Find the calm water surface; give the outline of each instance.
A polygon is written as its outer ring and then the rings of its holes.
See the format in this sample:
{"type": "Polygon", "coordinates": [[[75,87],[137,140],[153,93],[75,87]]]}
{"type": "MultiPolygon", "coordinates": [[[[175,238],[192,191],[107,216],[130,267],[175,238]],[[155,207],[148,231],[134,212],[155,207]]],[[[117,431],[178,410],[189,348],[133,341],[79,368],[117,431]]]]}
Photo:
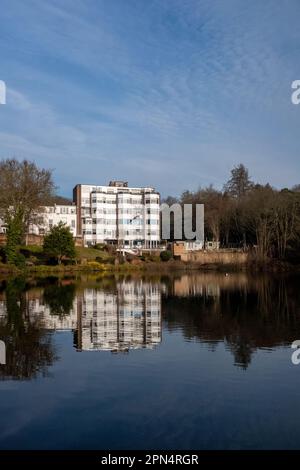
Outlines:
{"type": "Polygon", "coordinates": [[[300,337],[300,277],[267,277],[242,274],[208,274],[171,276],[62,279],[0,280],[0,339],[6,343],[6,365],[0,365],[0,449],[257,449],[300,448],[300,366],[293,365],[291,343],[300,337]]]}

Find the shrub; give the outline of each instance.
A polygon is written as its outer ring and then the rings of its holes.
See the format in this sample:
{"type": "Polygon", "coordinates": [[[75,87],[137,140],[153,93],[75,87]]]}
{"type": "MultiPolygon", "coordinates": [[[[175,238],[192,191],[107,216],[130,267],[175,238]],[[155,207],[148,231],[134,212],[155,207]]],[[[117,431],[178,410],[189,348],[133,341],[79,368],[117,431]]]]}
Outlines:
{"type": "Polygon", "coordinates": [[[26,258],[32,256],[38,256],[43,254],[43,248],[42,246],[34,245],[28,245],[24,246],[20,246],[20,251],[26,258]]]}
{"type": "Polygon", "coordinates": [[[97,250],[104,251],[106,251],[106,244],[102,243],[98,243],[94,245],[93,248],[97,250]]]}
{"type": "Polygon", "coordinates": [[[1,262],[6,262],[6,254],[5,249],[4,247],[0,247],[0,258],[1,262]]]}
{"type": "Polygon", "coordinates": [[[44,260],[43,248],[40,246],[34,246],[28,245],[30,246],[21,246],[20,249],[20,253],[26,258],[27,264],[28,265],[34,265],[43,264],[44,260]]]}
{"type": "Polygon", "coordinates": [[[98,271],[103,270],[103,265],[101,263],[94,261],[88,261],[87,265],[90,269],[98,271]]]}
{"type": "Polygon", "coordinates": [[[160,259],[164,262],[165,262],[169,261],[172,257],[172,252],[168,250],[167,250],[160,252],[160,259]]]}
{"type": "Polygon", "coordinates": [[[26,259],[24,255],[19,252],[17,252],[14,257],[13,260],[13,264],[18,267],[24,267],[26,262],[26,259]]]}
{"type": "Polygon", "coordinates": [[[159,257],[161,256],[151,254],[149,258],[150,261],[153,262],[159,262],[161,258],[159,257]]]}
{"type": "Polygon", "coordinates": [[[115,258],[111,256],[110,256],[106,258],[98,257],[96,257],[95,260],[96,262],[104,264],[114,264],[115,258]]]}
{"type": "Polygon", "coordinates": [[[43,249],[46,257],[51,258],[56,260],[58,264],[61,264],[63,258],[67,258],[71,259],[75,258],[76,254],[75,245],[74,240],[69,228],[60,222],[57,226],[53,226],[49,234],[45,236],[44,241],[43,249]]]}

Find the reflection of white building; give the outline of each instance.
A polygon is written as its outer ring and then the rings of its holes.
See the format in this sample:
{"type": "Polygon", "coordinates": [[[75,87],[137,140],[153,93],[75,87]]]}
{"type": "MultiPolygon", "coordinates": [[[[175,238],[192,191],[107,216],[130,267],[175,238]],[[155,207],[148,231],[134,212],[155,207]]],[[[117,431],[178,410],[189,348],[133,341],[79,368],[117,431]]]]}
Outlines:
{"type": "MultiPolygon", "coordinates": [[[[38,320],[41,327],[51,330],[73,330],[77,329],[77,300],[75,299],[68,315],[59,315],[51,312],[49,306],[43,301],[43,291],[40,289],[34,289],[31,291],[26,292],[26,321],[31,322],[38,320]]],[[[5,321],[7,314],[6,303],[5,299],[0,299],[0,321],[5,321]]]]}
{"type": "MultiPolygon", "coordinates": [[[[26,322],[34,322],[38,320],[40,327],[51,330],[77,330],[77,346],[79,350],[97,350],[128,351],[129,349],[152,348],[161,342],[161,285],[141,282],[124,282],[118,284],[116,290],[108,292],[98,289],[87,288],[75,297],[70,313],[66,315],[59,315],[51,311],[48,305],[44,302],[42,289],[33,289],[26,292],[26,322]]],[[[0,321],[6,321],[7,315],[5,296],[0,302],[0,321]]]]}
{"type": "Polygon", "coordinates": [[[82,298],[79,312],[81,327],[79,330],[79,349],[86,350],[99,350],[126,351],[130,349],[145,348],[151,348],[161,342],[161,295],[159,287],[155,285],[142,283],[124,282],[118,286],[118,292],[108,293],[94,289],[86,289],[82,298]]]}
{"type": "Polygon", "coordinates": [[[160,240],[160,195],[152,188],[130,188],[126,182],[118,181],[112,181],[108,186],[76,185],[73,191],[73,199],[77,206],[78,211],[77,216],[77,235],[83,237],[85,245],[92,245],[98,243],[111,243],[126,247],[136,247],[153,248],[157,247],[160,240]]]}
{"type": "Polygon", "coordinates": [[[77,329],[77,302],[75,298],[73,305],[69,313],[65,315],[59,315],[51,312],[49,306],[42,301],[44,300],[40,297],[41,298],[37,298],[29,300],[29,310],[31,314],[40,318],[41,324],[45,329],[54,330],[73,330],[77,329]]]}

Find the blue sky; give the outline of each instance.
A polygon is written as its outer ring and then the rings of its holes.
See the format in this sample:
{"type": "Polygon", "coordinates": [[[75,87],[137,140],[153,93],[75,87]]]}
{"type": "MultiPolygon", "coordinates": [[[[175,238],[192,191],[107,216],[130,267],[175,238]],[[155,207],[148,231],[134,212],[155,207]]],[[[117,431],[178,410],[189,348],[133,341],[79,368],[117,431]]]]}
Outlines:
{"type": "Polygon", "coordinates": [[[52,168],[60,194],[70,196],[73,186],[78,182],[105,184],[111,179],[127,179],[131,185],[153,185],[164,195],[179,195],[185,188],[194,189],[211,183],[221,188],[233,165],[243,161],[254,180],[282,187],[300,183],[299,135],[300,129],[300,106],[291,105],[291,82],[300,78],[300,1],[293,0],[166,0],[0,0],[0,78],[7,84],[7,105],[0,105],[0,157],[28,158],[45,167],[52,168]]]}

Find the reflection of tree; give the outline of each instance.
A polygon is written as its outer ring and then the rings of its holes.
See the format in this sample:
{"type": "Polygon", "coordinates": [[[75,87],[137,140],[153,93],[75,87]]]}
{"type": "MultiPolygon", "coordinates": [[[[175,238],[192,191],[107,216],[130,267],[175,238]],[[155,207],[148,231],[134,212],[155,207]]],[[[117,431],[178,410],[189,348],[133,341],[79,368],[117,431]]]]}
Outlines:
{"type": "Polygon", "coordinates": [[[60,284],[62,283],[55,283],[49,285],[45,287],[44,294],[44,302],[49,306],[51,314],[54,315],[64,316],[69,315],[73,305],[75,294],[76,289],[74,284],[72,283],[65,285],[60,284]]]}
{"type": "Polygon", "coordinates": [[[0,366],[0,378],[27,379],[35,377],[40,374],[46,375],[48,367],[57,359],[52,343],[52,335],[42,329],[38,319],[30,319],[28,302],[26,299],[25,281],[22,279],[16,279],[8,281],[5,293],[7,314],[6,318],[0,322],[0,338],[6,343],[6,365],[0,366]]]}
{"type": "Polygon", "coordinates": [[[249,365],[253,353],[259,348],[271,348],[281,345],[291,344],[294,339],[299,336],[300,318],[300,294],[298,286],[299,280],[291,278],[264,278],[251,279],[244,285],[237,286],[218,283],[221,293],[216,296],[206,295],[204,287],[204,294],[191,297],[171,296],[163,298],[163,316],[169,329],[182,328],[186,338],[204,341],[213,348],[220,341],[224,341],[225,345],[233,354],[236,365],[245,368],[249,365]]]}

